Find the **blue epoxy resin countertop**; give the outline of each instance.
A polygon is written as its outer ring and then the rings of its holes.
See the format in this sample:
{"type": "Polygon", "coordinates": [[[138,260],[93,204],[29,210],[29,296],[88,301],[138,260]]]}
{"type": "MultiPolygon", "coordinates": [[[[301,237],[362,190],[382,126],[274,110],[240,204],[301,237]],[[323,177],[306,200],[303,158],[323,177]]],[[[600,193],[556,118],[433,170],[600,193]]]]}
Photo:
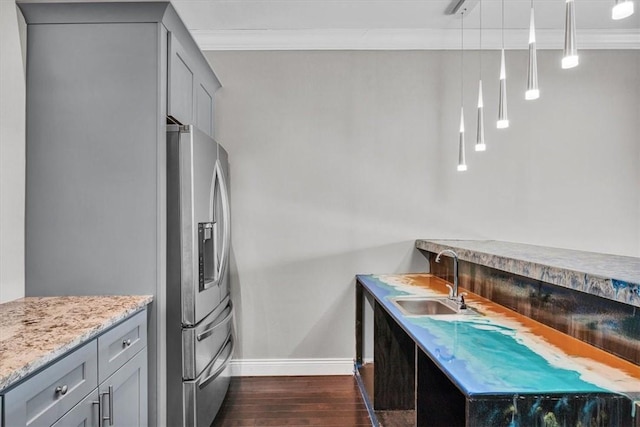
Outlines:
{"type": "Polygon", "coordinates": [[[640,307],[640,258],[545,247],[532,245],[494,241],[418,239],[415,247],[425,251],[436,253],[444,249],[454,249],[461,260],[489,267],[560,286],[569,288],[640,307]]]}
{"type": "Polygon", "coordinates": [[[468,305],[478,312],[473,314],[406,316],[392,303],[392,299],[401,296],[446,296],[446,281],[428,274],[404,275],[358,275],[357,280],[382,306],[417,344],[468,397],[476,395],[561,394],[615,393],[627,396],[636,402],[640,397],[640,367],[555,330],[472,293],[467,296],[468,305]]]}

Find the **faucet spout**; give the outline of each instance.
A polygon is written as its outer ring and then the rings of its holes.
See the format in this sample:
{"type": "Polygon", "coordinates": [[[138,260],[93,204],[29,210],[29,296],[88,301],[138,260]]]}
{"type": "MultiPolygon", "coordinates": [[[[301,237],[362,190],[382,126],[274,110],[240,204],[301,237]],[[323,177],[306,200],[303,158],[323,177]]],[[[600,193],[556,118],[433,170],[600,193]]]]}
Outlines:
{"type": "Polygon", "coordinates": [[[453,299],[457,299],[458,295],[458,256],[456,252],[450,249],[446,249],[439,252],[436,257],[435,262],[439,263],[442,255],[448,255],[453,258],[454,270],[454,282],[453,287],[450,293],[450,297],[453,299]]]}

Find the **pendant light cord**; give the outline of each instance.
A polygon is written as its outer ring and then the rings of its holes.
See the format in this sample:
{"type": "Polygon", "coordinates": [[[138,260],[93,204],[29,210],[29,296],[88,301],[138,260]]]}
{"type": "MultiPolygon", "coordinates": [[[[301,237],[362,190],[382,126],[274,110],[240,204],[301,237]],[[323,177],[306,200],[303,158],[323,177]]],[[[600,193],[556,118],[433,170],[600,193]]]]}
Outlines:
{"type": "Polygon", "coordinates": [[[482,0],[479,0],[479,15],[480,19],[479,30],[479,45],[480,43],[479,50],[479,76],[481,81],[482,79],[482,0]]]}
{"type": "Polygon", "coordinates": [[[463,85],[464,77],[463,79],[464,69],[464,14],[466,10],[467,9],[463,9],[461,13],[461,53],[460,57],[461,67],[461,106],[463,102],[464,87],[463,85]]]}
{"type": "Polygon", "coordinates": [[[502,41],[502,49],[504,50],[504,11],[504,0],[502,0],[501,7],[502,5],[502,12],[501,10],[502,16],[501,18],[502,22],[502,29],[501,33],[502,41]]]}

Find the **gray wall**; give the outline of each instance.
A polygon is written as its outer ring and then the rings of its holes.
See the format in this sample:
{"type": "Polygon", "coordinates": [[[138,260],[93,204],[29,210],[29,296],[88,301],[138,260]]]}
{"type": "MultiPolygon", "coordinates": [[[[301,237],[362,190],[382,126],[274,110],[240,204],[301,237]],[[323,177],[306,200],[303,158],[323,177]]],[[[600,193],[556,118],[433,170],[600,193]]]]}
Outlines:
{"type": "Polygon", "coordinates": [[[458,52],[342,52],[206,52],[223,85],[217,99],[217,139],[227,147],[231,161],[234,275],[232,284],[238,303],[242,358],[346,358],[354,356],[354,273],[390,273],[427,269],[425,261],[412,249],[414,238],[470,238],[502,240],[640,256],[640,143],[640,51],[583,51],[579,69],[561,71],[559,51],[539,52],[541,100],[525,102],[526,52],[507,52],[510,129],[496,131],[498,52],[485,52],[483,66],[485,90],[487,153],[473,153],[478,70],[476,52],[466,54],[465,96],[468,173],[456,172],[460,90],[460,60],[458,52]]]}
{"type": "MultiPolygon", "coordinates": [[[[559,71],[559,52],[539,52],[542,99],[528,104],[522,98],[526,65],[525,52],[508,52],[510,130],[498,132],[491,126],[496,110],[498,65],[496,52],[486,52],[484,61],[488,152],[472,153],[473,131],[467,136],[469,172],[462,174],[455,172],[459,105],[459,58],[456,52],[211,52],[207,53],[225,87],[218,94],[217,138],[230,150],[232,172],[234,292],[239,299],[241,350],[238,355],[245,358],[353,357],[353,274],[364,272],[403,272],[427,267],[413,249],[413,239],[420,237],[453,237],[498,239],[640,256],[640,143],[640,51],[583,52],[579,69],[559,71]]],[[[24,75],[15,10],[10,2],[0,2],[0,161],[0,209],[0,301],[23,295],[24,141],[24,75]]],[[[475,54],[467,54],[468,75],[465,81],[468,130],[474,129],[477,69],[475,54]]]]}
{"type": "Polygon", "coordinates": [[[24,296],[24,230],[25,178],[24,174],[25,164],[25,80],[23,55],[26,26],[13,1],[0,1],[0,303],[24,296]]]}

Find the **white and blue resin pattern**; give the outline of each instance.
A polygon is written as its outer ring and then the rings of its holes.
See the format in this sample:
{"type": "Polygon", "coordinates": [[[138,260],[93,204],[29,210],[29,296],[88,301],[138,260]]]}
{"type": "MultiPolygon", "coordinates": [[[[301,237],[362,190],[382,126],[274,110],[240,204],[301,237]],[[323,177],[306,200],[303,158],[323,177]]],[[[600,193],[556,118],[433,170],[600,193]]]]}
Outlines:
{"type": "Polygon", "coordinates": [[[462,260],[583,292],[635,306],[640,307],[640,258],[588,252],[497,241],[445,240],[418,239],[415,247],[425,251],[436,253],[444,249],[454,249],[462,260]]]}

